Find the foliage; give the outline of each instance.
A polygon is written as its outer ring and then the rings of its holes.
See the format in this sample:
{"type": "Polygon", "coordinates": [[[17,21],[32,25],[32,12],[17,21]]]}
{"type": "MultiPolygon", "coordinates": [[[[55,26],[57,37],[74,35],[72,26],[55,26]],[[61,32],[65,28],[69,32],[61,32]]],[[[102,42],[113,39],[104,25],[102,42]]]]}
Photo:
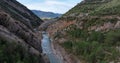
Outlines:
{"type": "Polygon", "coordinates": [[[76,38],[86,38],[88,36],[88,32],[85,30],[77,28],[77,26],[75,25],[71,25],[67,27],[65,31],[66,31],[67,35],[70,36],[70,37],[75,39],[76,38]]]}
{"type": "Polygon", "coordinates": [[[71,34],[71,37],[78,38],[82,37],[81,36],[81,29],[77,29],[76,27],[76,29],[69,31],[71,30],[67,31],[70,36],[71,34]]]}
{"type": "Polygon", "coordinates": [[[116,23],[118,19],[116,18],[101,18],[97,17],[93,18],[86,17],[86,18],[82,20],[86,23],[84,23],[84,27],[87,28],[91,26],[98,25],[103,25],[103,24],[108,22],[115,23],[116,23]]]}
{"type": "Polygon", "coordinates": [[[107,2],[101,2],[103,3],[97,2],[99,3],[95,2],[97,3],[91,2],[88,2],[84,3],[79,3],[74,7],[71,9],[65,14],[63,15],[66,16],[70,15],[74,13],[78,15],[81,13],[89,13],[93,11],[97,8],[101,6],[103,4],[107,2]]]}
{"type": "MultiPolygon", "coordinates": [[[[74,39],[68,39],[68,41],[63,42],[61,45],[69,52],[86,61],[86,63],[108,63],[112,61],[115,61],[113,62],[117,63],[119,59],[118,59],[120,56],[120,54],[117,48],[115,48],[120,46],[120,29],[114,29],[106,32],[98,31],[100,32],[96,31],[87,31],[89,27],[94,26],[101,26],[105,23],[111,22],[111,23],[115,24],[118,20],[115,16],[120,15],[120,0],[104,0],[108,2],[103,2],[98,4],[98,2],[94,2],[93,4],[93,2],[81,3],[76,6],[64,15],[66,16],[74,14],[78,17],[79,14],[88,13],[89,13],[88,17],[84,17],[83,19],[77,21],[83,21],[83,29],[80,29],[76,27],[71,28],[68,30],[67,31],[67,36],[74,39]],[[105,14],[105,18],[104,16],[105,14]]],[[[92,0],[88,0],[90,1],[92,0]]]]}
{"type": "Polygon", "coordinates": [[[113,31],[109,31],[106,35],[105,40],[105,44],[106,42],[108,46],[120,46],[120,30],[115,30],[113,31]]]}
{"type": "Polygon", "coordinates": [[[94,11],[89,14],[91,15],[119,15],[120,14],[119,10],[120,12],[120,2],[119,4],[120,0],[113,0],[111,1],[106,4],[102,5],[94,10],[94,11]]]}
{"type": "Polygon", "coordinates": [[[84,60],[85,60],[90,63],[99,63],[103,62],[108,63],[108,62],[113,60],[113,61],[117,59],[119,57],[119,53],[115,48],[109,47],[103,45],[98,42],[95,41],[91,42],[84,41],[82,42],[76,42],[68,41],[62,44],[63,47],[64,45],[65,49],[66,47],[68,51],[74,54],[84,60]]]}
{"type": "Polygon", "coordinates": [[[90,33],[88,39],[89,37],[88,41],[95,41],[100,42],[104,42],[104,37],[103,33],[99,32],[92,31],[94,32],[90,33]]]}
{"type": "Polygon", "coordinates": [[[40,63],[40,57],[38,56],[34,56],[36,55],[31,54],[24,48],[20,45],[18,45],[15,43],[10,43],[5,40],[0,40],[0,62],[3,63],[40,63]]]}
{"type": "Polygon", "coordinates": [[[119,10],[120,12],[120,5],[110,8],[102,9],[98,11],[96,11],[93,13],[90,14],[93,15],[119,15],[120,14],[119,10]]]}
{"type": "MultiPolygon", "coordinates": [[[[113,30],[115,31],[110,31],[106,33],[97,32],[93,31],[91,31],[87,37],[87,40],[86,37],[79,36],[79,38],[86,38],[83,40],[78,40],[76,41],[75,39],[70,41],[70,40],[65,42],[61,44],[64,48],[65,47],[66,50],[75,55],[84,60],[86,60],[86,62],[93,63],[107,63],[111,61],[117,61],[118,59],[119,56],[120,58],[120,55],[117,49],[116,50],[116,46],[119,46],[120,44],[120,30],[113,30]]],[[[81,33],[84,32],[80,30],[79,29],[79,33],[81,31],[81,33]]]]}
{"type": "Polygon", "coordinates": [[[67,41],[61,44],[61,45],[70,52],[71,52],[71,50],[73,46],[73,45],[72,41],[67,41]]]}

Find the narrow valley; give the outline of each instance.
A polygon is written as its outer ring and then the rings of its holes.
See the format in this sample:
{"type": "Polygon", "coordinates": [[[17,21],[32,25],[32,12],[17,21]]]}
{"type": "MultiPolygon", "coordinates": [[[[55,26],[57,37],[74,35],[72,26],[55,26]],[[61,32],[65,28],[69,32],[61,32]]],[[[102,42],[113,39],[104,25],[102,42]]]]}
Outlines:
{"type": "Polygon", "coordinates": [[[64,5],[68,7],[73,5],[71,4],[76,2],[75,1],[65,0],[67,1],[59,0],[50,0],[52,1],[44,0],[39,0],[41,1],[36,0],[32,1],[33,0],[27,0],[23,1],[19,0],[0,0],[0,63],[120,63],[120,0],[79,0],[81,1],[75,6],[65,13],[63,14],[56,13],[44,11],[35,10],[31,9],[31,7],[38,8],[38,6],[34,7],[34,5],[39,5],[39,4],[36,3],[40,2],[40,5],[42,5],[47,6],[45,9],[52,9],[51,5],[55,4],[54,5],[53,8],[55,5],[54,11],[58,10],[57,11],[61,12],[65,10],[63,9],[58,9],[60,7],[56,5],[64,5]],[[27,6],[27,7],[22,4],[26,4],[31,3],[32,5],[27,6]],[[25,2],[21,4],[17,1],[23,2],[25,2]],[[47,4],[50,7],[48,8],[47,4]],[[63,3],[66,2],[68,3],[63,3]]]}

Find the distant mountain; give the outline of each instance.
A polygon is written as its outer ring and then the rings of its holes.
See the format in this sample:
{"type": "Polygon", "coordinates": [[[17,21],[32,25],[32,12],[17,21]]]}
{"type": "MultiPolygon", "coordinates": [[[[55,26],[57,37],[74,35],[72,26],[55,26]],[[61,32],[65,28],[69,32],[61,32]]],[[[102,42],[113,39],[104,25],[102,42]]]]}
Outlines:
{"type": "Polygon", "coordinates": [[[37,10],[30,10],[39,17],[42,18],[53,18],[60,17],[62,14],[50,12],[48,12],[37,10]]]}

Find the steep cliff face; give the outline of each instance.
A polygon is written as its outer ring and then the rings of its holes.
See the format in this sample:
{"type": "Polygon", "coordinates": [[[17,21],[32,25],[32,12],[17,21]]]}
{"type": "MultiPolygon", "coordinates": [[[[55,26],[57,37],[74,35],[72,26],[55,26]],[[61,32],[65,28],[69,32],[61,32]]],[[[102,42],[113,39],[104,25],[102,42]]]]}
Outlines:
{"type": "Polygon", "coordinates": [[[15,0],[1,0],[0,3],[0,8],[7,13],[11,15],[11,17],[12,17],[17,20],[21,21],[21,23],[22,23],[31,28],[31,27],[35,27],[40,25],[42,22],[42,21],[43,20],[39,19],[40,18],[35,15],[33,14],[35,13],[33,13],[24,6],[15,0]],[[24,20],[24,21],[23,22],[23,20],[24,20]]]}
{"type": "Polygon", "coordinates": [[[19,3],[15,0],[0,0],[0,62],[3,63],[44,63],[44,60],[42,56],[42,51],[40,37],[39,32],[33,30],[34,27],[38,27],[43,21],[40,19],[24,6],[19,3]]]}
{"type": "Polygon", "coordinates": [[[67,63],[73,63],[74,60],[74,62],[75,63],[105,63],[103,62],[107,63],[111,62],[116,63],[114,62],[118,63],[120,61],[119,57],[120,57],[119,51],[120,33],[120,22],[119,24],[120,18],[120,5],[120,1],[118,0],[85,0],[83,1],[75,6],[75,7],[70,10],[65,14],[56,22],[50,26],[49,26],[47,30],[49,33],[49,34],[53,40],[54,44],[54,48],[58,51],[62,53],[64,55],[62,55],[66,62],[67,63]],[[61,48],[63,48],[62,51],[67,51],[65,52],[61,52],[61,48]],[[79,59],[75,59],[76,58],[78,58],[79,59]],[[57,43],[57,47],[56,45],[57,43]]]}

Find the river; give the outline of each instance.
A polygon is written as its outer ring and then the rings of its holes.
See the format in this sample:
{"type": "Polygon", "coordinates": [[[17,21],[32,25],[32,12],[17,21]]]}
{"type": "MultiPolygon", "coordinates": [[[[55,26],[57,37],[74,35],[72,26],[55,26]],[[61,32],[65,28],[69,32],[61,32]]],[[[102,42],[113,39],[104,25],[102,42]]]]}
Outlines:
{"type": "Polygon", "coordinates": [[[42,41],[42,45],[43,53],[47,55],[50,61],[50,63],[62,63],[62,61],[57,57],[56,56],[53,52],[52,49],[51,45],[51,41],[47,33],[46,32],[42,32],[42,37],[43,37],[42,41]]]}

